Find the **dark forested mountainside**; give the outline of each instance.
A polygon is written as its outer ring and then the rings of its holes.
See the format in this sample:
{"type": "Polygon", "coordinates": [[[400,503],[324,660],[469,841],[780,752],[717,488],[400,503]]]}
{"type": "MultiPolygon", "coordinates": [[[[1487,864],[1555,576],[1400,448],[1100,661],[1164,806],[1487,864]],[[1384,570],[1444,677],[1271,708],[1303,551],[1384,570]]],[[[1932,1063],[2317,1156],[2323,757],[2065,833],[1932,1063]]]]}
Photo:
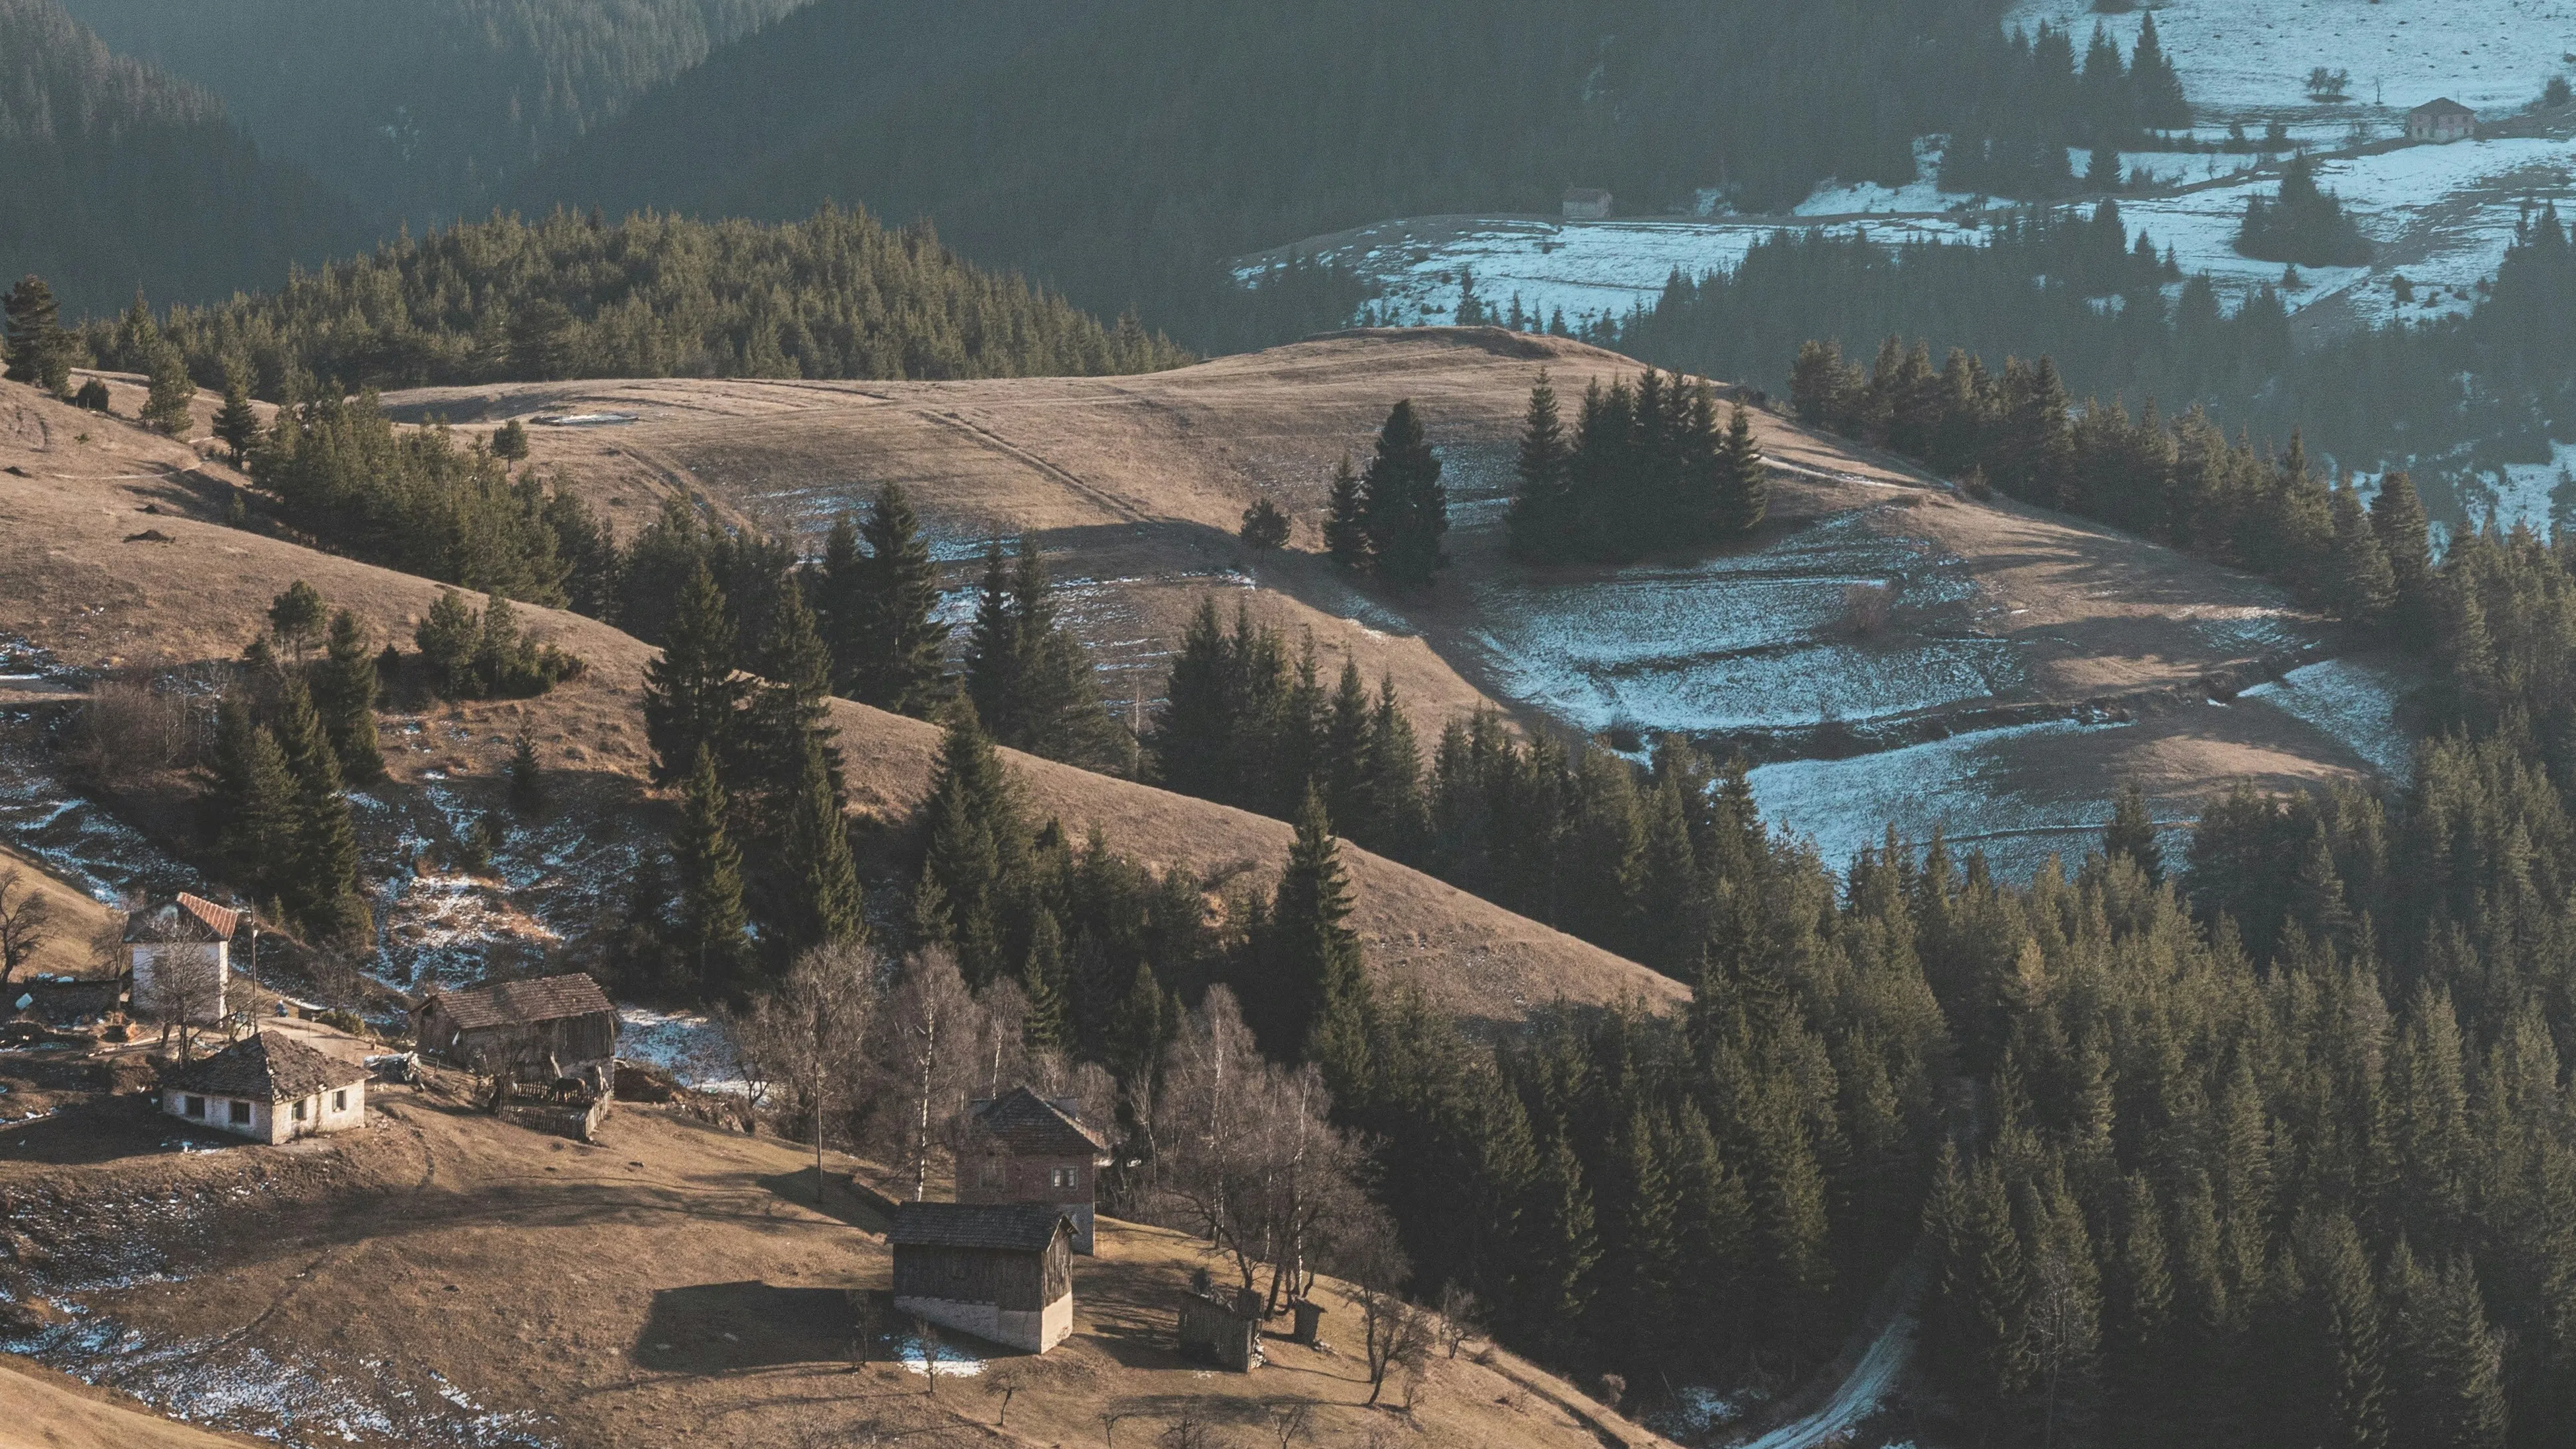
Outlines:
{"type": "Polygon", "coordinates": [[[391,5],[352,5],[333,0],[70,0],[68,8],[116,49],[186,78],[221,96],[233,116],[270,154],[300,163],[355,197],[384,231],[403,218],[416,227],[488,210],[533,163],[597,126],[638,95],[704,59],[712,50],[792,11],[808,0],[413,0],[391,5]]]}
{"type": "Polygon", "coordinates": [[[112,52],[53,0],[0,0],[0,230],[0,275],[44,274],[70,313],[110,310],[141,286],[161,296],[216,296],[359,240],[355,216],[339,197],[294,168],[264,159],[210,94],[112,52]]]}
{"type": "MultiPolygon", "coordinates": [[[[1200,5],[1177,0],[931,11],[909,0],[832,0],[794,15],[716,56],[530,178],[521,205],[662,206],[700,214],[799,215],[828,198],[900,219],[927,213],[970,256],[1025,268],[1095,309],[1136,305],[1194,345],[1212,349],[1268,341],[1231,322],[1222,259],[1294,238],[1397,215],[1458,211],[1553,211],[1568,184],[1608,186],[1627,212],[1687,208],[1709,187],[1750,208],[1790,204],[1823,178],[1912,180],[1912,137],[1947,128],[1973,78],[2019,65],[1992,0],[1778,6],[1742,1],[1631,0],[1615,6],[1539,0],[1200,5]]],[[[1312,318],[1264,317],[1264,328],[1337,324],[1334,289],[1319,286],[1312,318]]]]}
{"type": "Polygon", "coordinates": [[[2004,227],[1989,247],[1883,246],[1864,240],[1784,237],[1758,244],[1733,272],[1672,281],[1652,311],[1636,313],[1599,340],[1657,364],[1779,387],[1801,342],[1828,339],[1852,357],[1869,357],[1890,334],[1962,348],[1999,375],[2007,357],[2053,357],[2074,396],[2125,397],[2134,409],[2152,398],[2170,418],[2201,405],[2224,430],[2282,439],[2303,429],[2311,453],[2344,468],[2412,467],[2438,517],[2456,524],[2477,513],[2476,475],[2499,465],[2548,462],[2550,436],[2575,415],[2576,251],[2553,207],[2531,213],[2501,265],[2488,298],[2468,317],[2297,341],[2286,306],[2269,288],[2230,312],[2203,280],[2181,280],[2145,236],[2133,238],[2108,204],[2028,216],[2004,227]]]}
{"type": "MultiPolygon", "coordinates": [[[[795,224],[710,223],[644,215],[617,224],[560,213],[534,224],[502,218],[387,244],[365,256],[292,277],[282,289],[208,308],[174,307],[161,330],[184,351],[190,370],[212,386],[240,368],[270,397],[309,391],[316,381],[387,387],[578,377],[687,375],[926,378],[1138,372],[1180,364],[1188,355],[1126,318],[1111,327],[1015,277],[984,271],[957,257],[924,228],[886,229],[866,214],[828,210],[795,224]]],[[[93,353],[118,366],[120,329],[98,321],[87,332],[93,353]]]]}

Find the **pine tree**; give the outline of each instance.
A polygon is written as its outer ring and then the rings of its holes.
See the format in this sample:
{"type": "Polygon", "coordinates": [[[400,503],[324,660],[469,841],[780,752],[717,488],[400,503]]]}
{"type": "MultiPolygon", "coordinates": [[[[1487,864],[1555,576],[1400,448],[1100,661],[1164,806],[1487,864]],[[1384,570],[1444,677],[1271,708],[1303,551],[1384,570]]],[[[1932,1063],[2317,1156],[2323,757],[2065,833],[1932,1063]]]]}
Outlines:
{"type": "Polygon", "coordinates": [[[1411,400],[1396,402],[1378,436],[1376,450],[1362,482],[1362,521],[1376,578],[1397,589],[1425,589],[1449,560],[1441,544],[1448,527],[1446,492],[1440,481],[1442,464],[1429,441],[1411,400]]]}
{"type": "Polygon", "coordinates": [[[2339,618],[2358,624],[2378,624],[2396,601],[2397,584],[2393,569],[2376,531],[2348,480],[2335,486],[2330,503],[2333,535],[2327,566],[2326,601],[2339,618]]]}
{"type": "Polygon", "coordinates": [[[2161,848],[2149,803],[2141,787],[2134,781],[2122,782],[2116,796],[2114,817],[2105,833],[2104,854],[2114,860],[2125,856],[2134,863],[2151,885],[2160,884],[2163,878],[2161,848]]]}
{"type": "Polygon", "coordinates": [[[749,702],[735,722],[736,787],[783,800],[802,792],[809,744],[823,750],[835,813],[839,805],[840,759],[832,738],[828,706],[831,660],[798,580],[791,574],[781,587],[756,664],[760,682],[749,687],[749,702]]]}
{"type": "Polygon", "coordinates": [[[213,420],[213,435],[230,450],[235,467],[243,467],[250,450],[260,439],[261,425],[249,395],[247,379],[238,366],[227,369],[224,399],[213,420]]]}
{"type": "Polygon", "coordinates": [[[533,735],[523,726],[514,737],[513,752],[506,769],[510,806],[523,816],[535,816],[544,810],[546,802],[545,782],[533,735]]]}
{"type": "Polygon", "coordinates": [[[1522,1254],[1528,1291],[1527,1311],[1538,1335],[1562,1348],[1582,1343],[1595,1289],[1594,1276],[1600,1258],[1593,1199],[1566,1124],[1559,1121],[1540,1156],[1540,1168],[1530,1209],[1523,1217],[1530,1240],[1522,1254]]]}
{"type": "Polygon", "coordinates": [[[1237,666],[1212,598],[1203,597],[1182,637],[1150,733],[1157,782],[1170,791],[1208,799],[1228,800],[1238,763],[1234,746],[1237,723],[1237,666]]]}
{"type": "Polygon", "coordinates": [[[2393,1310],[2388,1359],[2392,1391],[2390,1444],[2434,1449],[2500,1449],[2506,1442],[2508,1407],[2504,1386],[2502,1346],[2489,1321],[2475,1273],[2464,1258],[2437,1269],[2418,1265],[2402,1239],[2392,1255],[2387,1277],[2387,1297],[2393,1310]]]}
{"type": "Polygon", "coordinates": [[[523,422],[514,417],[492,433],[490,443],[490,450],[493,456],[505,463],[523,462],[529,455],[529,434],[523,422]]]}
{"type": "Polygon", "coordinates": [[[1331,479],[1325,539],[1327,554],[1336,568],[1351,574],[1366,573],[1372,562],[1370,539],[1366,524],[1367,498],[1363,481],[1353,468],[1351,458],[1346,454],[1337,465],[1331,479]]]}
{"type": "Polygon", "coordinates": [[[1508,550],[1515,559],[1545,561],[1569,556],[1575,520],[1571,494],[1571,458],[1556,394],[1543,368],[1531,391],[1516,463],[1516,491],[1506,518],[1508,550]]]}
{"type": "Polygon", "coordinates": [[[850,697],[875,707],[916,717],[929,717],[952,692],[946,672],[947,625],[935,617],[940,604],[939,574],[904,489],[890,482],[879,490],[859,535],[869,550],[863,561],[853,560],[855,578],[846,595],[845,616],[834,617],[834,648],[850,697]]]}
{"type": "Polygon", "coordinates": [[[669,785],[688,779],[702,753],[711,764],[731,747],[737,709],[746,689],[736,672],[735,631],[712,573],[701,557],[682,588],[660,654],[646,666],[644,710],[648,741],[655,754],[655,782],[669,785]]]}
{"type": "Polygon", "coordinates": [[[1246,546],[1260,552],[1269,552],[1283,549],[1291,539],[1293,528],[1291,520],[1267,496],[1257,498],[1245,509],[1241,517],[1238,537],[1246,546]]]}
{"type": "Polygon", "coordinates": [[[718,773],[714,748],[701,742],[685,777],[678,824],[671,848],[680,879],[680,908],[674,945],[695,977],[699,990],[711,995],[733,989],[748,951],[740,855],[726,828],[728,801],[718,773]]]}
{"type": "Polygon", "coordinates": [[[2377,1292],[2365,1250],[2350,1220],[2337,1213],[2307,1224],[2310,1238],[2304,1269],[2315,1299],[2316,1324],[2330,1357],[2327,1380],[2318,1385],[2324,1441],[2344,1449],[2379,1449],[2388,1444],[2384,1344],[2377,1292]]]}
{"type": "Polygon", "coordinates": [[[300,664],[310,651],[324,644],[330,617],[326,603],[319,591],[303,579],[297,579],[273,598],[266,615],[271,637],[300,664]]]}
{"type": "Polygon", "coordinates": [[[1390,673],[1382,677],[1367,736],[1362,792],[1371,812],[1356,825],[1366,833],[1354,836],[1361,844],[1399,860],[1416,859],[1427,829],[1420,747],[1411,722],[1399,704],[1390,673]]]}
{"type": "Polygon", "coordinates": [[[1741,536],[1759,525],[1767,514],[1767,467],[1752,433],[1748,411],[1740,402],[1734,406],[1726,432],[1720,444],[1713,465],[1715,522],[1724,533],[1741,536]]]}
{"type": "Polygon", "coordinates": [[[77,341],[59,325],[59,306],[45,281],[30,273],[12,288],[0,306],[6,310],[7,379],[34,385],[51,395],[62,396],[67,390],[77,341]]]}
{"type": "Polygon", "coordinates": [[[779,846],[779,869],[783,886],[778,934],[789,955],[814,945],[857,940],[865,933],[863,897],[843,818],[836,774],[821,737],[808,733],[801,739],[799,775],[787,800],[779,846]]]}
{"type": "Polygon", "coordinates": [[[1032,924],[1029,950],[1018,979],[1028,1007],[1024,1028],[1024,1042],[1032,1051],[1058,1051],[1072,1046],[1073,1038],[1067,1002],[1068,974],[1065,961],[1061,928],[1052,912],[1040,910],[1032,924]]]}
{"type": "Polygon", "coordinates": [[[999,539],[988,541],[975,616],[965,656],[965,694],[983,728],[997,741],[1013,744],[1025,729],[1022,688],[1029,650],[1015,602],[1010,561],[999,539]]]}
{"type": "Polygon", "coordinates": [[[216,823],[217,851],[227,876],[257,901],[277,895],[290,866],[295,834],[295,781],[273,732],[255,722],[245,704],[228,697],[221,707],[215,759],[215,782],[210,803],[216,823]]]}
{"type": "Polygon", "coordinates": [[[2371,504],[2371,522],[2393,577],[2393,604],[2390,620],[2402,641],[2419,644],[2432,638],[2435,625],[2433,578],[2428,519],[2407,472],[2392,472],[2385,475],[2371,504]]]}
{"type": "Polygon", "coordinates": [[[936,905],[926,925],[933,939],[954,946],[966,981],[978,990],[1002,971],[1004,882],[1017,876],[1029,848],[1017,790],[967,699],[950,704],[940,759],[924,809],[929,828],[923,881],[936,892],[936,905]]]}
{"type": "MultiPolygon", "coordinates": [[[[1371,703],[1354,658],[1346,656],[1338,684],[1327,710],[1323,746],[1315,775],[1320,776],[1323,804],[1329,819],[1356,824],[1374,816],[1368,753],[1371,703]]],[[[1357,829],[1345,832],[1358,840],[1357,829]]]]}
{"type": "Polygon", "coordinates": [[[377,730],[376,707],[379,691],[377,657],[361,624],[352,611],[344,608],[332,614],[324,655],[309,671],[314,701],[345,780],[356,786],[370,785],[386,775],[377,730]]]}
{"type": "Polygon", "coordinates": [[[1309,787],[1298,813],[1296,834],[1273,898],[1265,953],[1268,972],[1278,988],[1278,1005],[1266,1032],[1281,1056],[1296,1056],[1325,1065],[1329,1080],[1355,1072],[1365,1055],[1369,993],[1359,940],[1348,924],[1352,903],[1348,883],[1320,796],[1309,787]]]}
{"type": "Polygon", "coordinates": [[[2130,58],[2129,71],[2140,124],[2157,128],[2179,128],[2191,125],[2191,113],[2179,75],[2162,49],[2152,10],[2145,15],[2130,58]]]}
{"type": "Polygon", "coordinates": [[[192,403],[198,391],[179,348],[168,340],[156,338],[147,359],[148,395],[139,417],[146,426],[173,438],[185,440],[193,430],[192,403]]]}
{"type": "Polygon", "coordinates": [[[278,893],[300,927],[319,940],[357,942],[371,932],[371,916],[358,884],[359,852],[337,760],[308,690],[301,678],[290,674],[280,692],[277,739],[294,784],[292,849],[278,893]]]}
{"type": "Polygon", "coordinates": [[[1012,578],[1010,606],[1021,651],[1015,690],[1016,737],[1000,736],[1003,742],[1041,756],[1102,773],[1126,773],[1133,769],[1133,741],[1103,705],[1094,664],[1076,633],[1058,623],[1046,566],[1034,540],[1022,537],[1012,578]]]}

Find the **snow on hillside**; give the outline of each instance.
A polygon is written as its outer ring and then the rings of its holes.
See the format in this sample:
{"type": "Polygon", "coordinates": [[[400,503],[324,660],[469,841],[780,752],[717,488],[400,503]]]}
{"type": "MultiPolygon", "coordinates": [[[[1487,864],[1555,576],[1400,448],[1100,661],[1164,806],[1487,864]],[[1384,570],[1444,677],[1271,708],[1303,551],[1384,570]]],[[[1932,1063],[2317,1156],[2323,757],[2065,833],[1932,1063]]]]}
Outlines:
{"type": "MultiPolygon", "coordinates": [[[[2306,100],[2306,78],[2316,66],[2347,71],[2355,105],[2376,101],[2398,112],[2443,95],[2484,113],[2518,108],[2535,97],[2576,48],[2576,5],[2566,0],[2351,0],[2172,0],[2154,10],[2160,38],[2203,120],[2271,112],[2315,112],[2325,109],[2306,100]]],[[[2043,21],[2072,29],[2079,54],[2095,23],[2102,23],[2126,53],[2133,45],[2144,14],[2094,15],[2090,0],[2020,0],[2004,22],[2029,28],[2043,21]]]]}

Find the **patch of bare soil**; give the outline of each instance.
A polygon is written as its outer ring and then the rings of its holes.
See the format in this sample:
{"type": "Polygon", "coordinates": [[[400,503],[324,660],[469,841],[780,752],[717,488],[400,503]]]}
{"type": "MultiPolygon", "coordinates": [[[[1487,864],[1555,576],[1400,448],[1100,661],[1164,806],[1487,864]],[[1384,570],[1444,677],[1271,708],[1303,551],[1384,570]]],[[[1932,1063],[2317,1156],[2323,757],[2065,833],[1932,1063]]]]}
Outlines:
{"type": "MultiPolygon", "coordinates": [[[[937,1444],[1147,1443],[1178,1419],[1252,1428],[1279,1406],[1307,1404],[1314,1442],[1363,1442],[1373,1427],[1409,1442],[1511,1449],[1660,1441],[1508,1355],[1435,1360],[1406,1411],[1370,1407],[1351,1314],[1328,1282],[1324,1351],[1277,1343],[1270,1366],[1247,1376],[1205,1370],[1176,1355],[1173,1328],[1187,1276],[1208,1258],[1195,1239],[1104,1220],[1099,1257],[1077,1260],[1075,1336],[1039,1360],[959,1339],[945,1346],[948,1374],[925,1376],[909,1324],[892,1313],[879,1195],[854,1190],[838,1155],[820,1205],[810,1151],[790,1142],[741,1136],[663,1109],[623,1106],[592,1146],[532,1134],[460,1106],[435,1085],[380,1092],[365,1131],[279,1149],[249,1146],[49,1168],[0,1159],[0,1181],[20,1247],[1,1270],[20,1313],[0,1334],[13,1349],[203,1423],[296,1444],[651,1445],[845,1443],[874,1432],[937,1444]],[[1023,1378],[1007,1407],[994,1385],[1023,1378]]],[[[81,1410],[40,1402],[35,1411],[77,1426],[81,1410]]]]}

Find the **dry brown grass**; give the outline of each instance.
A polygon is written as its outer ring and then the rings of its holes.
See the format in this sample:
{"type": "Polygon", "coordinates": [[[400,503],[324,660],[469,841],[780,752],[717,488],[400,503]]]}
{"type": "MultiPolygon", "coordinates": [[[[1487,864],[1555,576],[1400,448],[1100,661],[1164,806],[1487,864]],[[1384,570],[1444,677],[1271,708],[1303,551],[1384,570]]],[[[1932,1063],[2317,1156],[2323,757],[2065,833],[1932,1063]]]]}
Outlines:
{"type": "Polygon", "coordinates": [[[209,1430],[163,1417],[126,1395],[98,1388],[15,1355],[0,1354],[0,1444],[27,1449],[245,1449],[263,1449],[269,1442],[247,1435],[209,1430]]]}
{"type": "MultiPolygon", "coordinates": [[[[20,978],[41,973],[92,975],[113,967],[113,943],[122,925],[121,915],[72,884],[46,871],[38,861],[0,846],[0,879],[15,874],[17,884],[12,892],[13,902],[22,890],[45,898],[48,910],[45,938],[32,961],[21,969],[20,978]]],[[[0,1001],[0,1017],[11,1009],[7,1001],[0,1001]]]]}
{"type": "MultiPolygon", "coordinates": [[[[214,523],[207,489],[216,473],[167,440],[42,399],[23,386],[0,383],[0,466],[18,465],[32,477],[0,471],[0,580],[0,631],[24,634],[80,666],[168,666],[232,657],[259,626],[272,596],[298,577],[359,614],[379,636],[405,639],[439,593],[438,584],[214,523]],[[147,522],[172,542],[126,543],[147,522]],[[70,444],[70,428],[92,429],[92,444],[70,444]]],[[[1634,1000],[1662,1008],[1687,997],[1680,984],[1393,863],[1351,851],[1360,926],[1381,976],[1417,986],[1467,1019],[1513,1019],[1557,999],[1595,1005],[1634,1000]]],[[[638,697],[649,649],[629,635],[570,612],[523,609],[531,631],[587,659],[585,676],[537,700],[441,705],[424,716],[423,747],[387,750],[397,783],[417,783],[427,770],[488,778],[500,769],[519,726],[528,725],[567,798],[593,808],[634,810],[647,761],[638,697]]],[[[1115,846],[1162,863],[1186,862],[1208,871],[1247,862],[1270,871],[1285,854],[1287,827],[1250,814],[1016,755],[1037,802],[1078,832],[1097,824],[1115,846]]],[[[847,703],[835,704],[855,805],[893,817],[909,811],[926,790],[937,733],[932,726],[847,703]]]]}
{"type": "MultiPolygon", "coordinates": [[[[1361,1443],[1372,1425],[1422,1445],[1571,1449],[1600,1443],[1578,1412],[1623,1443],[1658,1442],[1511,1355],[1433,1361],[1409,1416],[1370,1407],[1348,1313],[1327,1283],[1326,1353],[1279,1343],[1271,1367],[1247,1376],[1208,1372],[1177,1357],[1172,1341],[1179,1296],[1207,1250],[1181,1233],[1104,1221],[1100,1257],[1076,1261],[1076,1333],[1012,1399],[1007,1432],[994,1427],[1002,1402],[973,1378],[942,1379],[937,1395],[867,1328],[900,1327],[886,1298],[890,1269],[874,1200],[837,1183],[817,1210],[810,1153],[797,1144],[714,1129],[661,1108],[621,1108],[595,1148],[526,1133],[423,1090],[387,1089],[370,1131],[284,1150],[247,1147],[187,1157],[166,1153],[56,1168],[0,1159],[0,1190],[43,1209],[22,1220],[63,1263],[150,1218],[173,1249],[172,1279],[79,1295],[91,1314],[139,1332],[147,1344],[202,1344],[176,1366],[214,1374],[263,1356],[389,1413],[420,1443],[451,1443],[458,1418],[440,1398],[446,1388],[566,1446],[847,1443],[868,1426],[924,1443],[1098,1444],[1104,1416],[1118,1416],[1116,1443],[1144,1445],[1182,1416],[1248,1428],[1281,1399],[1312,1403],[1313,1443],[1361,1443]]],[[[112,1356],[94,1365],[103,1383],[128,1380],[112,1356]]],[[[268,1429],[253,1410],[226,1427],[268,1429]]]]}

